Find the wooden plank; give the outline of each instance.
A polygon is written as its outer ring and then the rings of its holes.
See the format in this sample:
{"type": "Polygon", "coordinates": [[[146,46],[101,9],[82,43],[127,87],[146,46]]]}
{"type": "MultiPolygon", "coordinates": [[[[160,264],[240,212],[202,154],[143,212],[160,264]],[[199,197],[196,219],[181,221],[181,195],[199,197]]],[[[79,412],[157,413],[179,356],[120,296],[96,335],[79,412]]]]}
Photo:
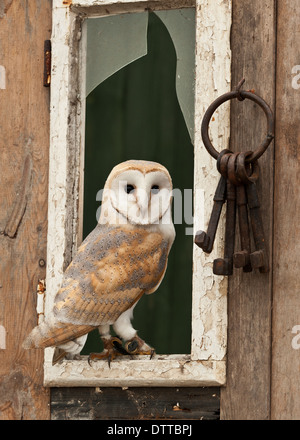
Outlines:
{"type": "Polygon", "coordinates": [[[300,4],[291,0],[280,0],[278,4],[277,39],[276,122],[275,177],[274,210],[274,253],[272,329],[273,333],[272,356],[272,390],[271,413],[272,419],[300,419],[300,359],[299,342],[300,320],[299,284],[300,266],[299,262],[300,246],[299,238],[300,232],[299,220],[300,216],[300,158],[299,154],[300,140],[300,127],[299,123],[300,105],[300,48],[299,44],[300,30],[300,4]]]}
{"type": "Polygon", "coordinates": [[[123,388],[51,388],[51,420],[76,420],[80,419],[93,420],[150,419],[168,419],[172,420],[185,419],[219,420],[219,388],[210,388],[123,388]]]}
{"type": "MultiPolygon", "coordinates": [[[[268,419],[270,415],[270,351],[271,329],[271,300],[272,272],[262,275],[257,269],[250,273],[243,273],[241,269],[235,269],[234,274],[229,280],[228,307],[228,343],[227,366],[227,385],[221,392],[221,419],[268,419]]],[[[274,0],[261,1],[255,0],[251,2],[233,0],[233,19],[231,40],[232,46],[232,86],[236,85],[245,76],[244,90],[253,89],[274,109],[275,97],[275,33],[274,29],[276,21],[274,0]]],[[[231,113],[231,148],[235,151],[255,150],[266,134],[265,117],[261,109],[251,102],[232,102],[231,113]]],[[[261,201],[266,243],[268,247],[270,263],[272,259],[272,211],[273,189],[273,142],[266,152],[259,160],[261,171],[258,188],[261,201]]]]}
{"type": "Polygon", "coordinates": [[[49,89],[43,88],[43,54],[44,40],[49,39],[51,30],[51,0],[41,1],[10,0],[3,3],[0,8],[1,74],[5,76],[5,81],[1,80],[0,121],[1,166],[0,229],[1,254],[0,269],[0,323],[1,327],[0,356],[0,419],[49,419],[49,392],[43,386],[43,351],[24,351],[21,346],[23,340],[37,321],[35,306],[36,302],[36,291],[38,280],[45,278],[45,266],[43,262],[46,258],[47,205],[49,130],[49,89]]]}

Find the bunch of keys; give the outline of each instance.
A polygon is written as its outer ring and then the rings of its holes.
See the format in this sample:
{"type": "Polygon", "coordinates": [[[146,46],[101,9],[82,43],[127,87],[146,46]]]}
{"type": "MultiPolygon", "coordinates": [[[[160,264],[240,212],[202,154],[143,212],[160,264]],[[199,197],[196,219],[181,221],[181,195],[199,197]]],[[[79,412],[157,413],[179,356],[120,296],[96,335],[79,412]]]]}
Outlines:
{"type": "Polygon", "coordinates": [[[224,258],[215,259],[213,265],[213,272],[217,275],[232,275],[233,267],[242,268],[244,272],[251,272],[253,268],[258,268],[260,272],[265,273],[269,271],[268,256],[265,241],[259,201],[256,185],[259,174],[259,168],[257,160],[264,152],[273,138],[274,124],[272,113],[266,102],[252,92],[239,91],[244,81],[243,79],[234,91],[224,94],[211,104],[204,116],[202,123],[202,137],[204,144],[208,151],[217,161],[217,168],[221,175],[214,197],[214,203],[207,231],[197,231],[194,242],[206,253],[211,253],[223,205],[226,201],[226,217],[224,258]],[[212,115],[218,106],[229,99],[234,98],[241,100],[248,98],[259,104],[263,109],[267,117],[268,125],[268,133],[262,145],[254,152],[250,151],[234,153],[226,149],[218,153],[212,145],[208,135],[208,126],[212,115]],[[234,253],[235,247],[236,211],[238,212],[241,250],[234,253]],[[251,252],[250,224],[256,249],[251,252]]]}
{"type": "Polygon", "coordinates": [[[259,268],[260,272],[268,272],[269,268],[260,209],[260,205],[256,187],[256,181],[259,175],[258,162],[252,164],[252,172],[250,176],[246,169],[245,158],[253,152],[239,153],[233,153],[227,150],[223,150],[219,155],[217,162],[218,169],[221,175],[214,197],[214,204],[209,222],[207,232],[202,231],[198,231],[195,238],[195,243],[207,253],[212,251],[221,212],[224,202],[227,206],[226,213],[225,242],[224,258],[219,258],[214,260],[213,269],[214,274],[219,275],[231,275],[233,272],[233,266],[240,268],[242,267],[244,272],[250,272],[254,268],[259,268]],[[234,252],[235,244],[236,216],[236,211],[238,212],[238,216],[240,236],[241,251],[234,252]],[[255,251],[251,252],[250,223],[252,231],[255,245],[255,251]],[[248,216],[249,211],[250,222],[248,216]]]}

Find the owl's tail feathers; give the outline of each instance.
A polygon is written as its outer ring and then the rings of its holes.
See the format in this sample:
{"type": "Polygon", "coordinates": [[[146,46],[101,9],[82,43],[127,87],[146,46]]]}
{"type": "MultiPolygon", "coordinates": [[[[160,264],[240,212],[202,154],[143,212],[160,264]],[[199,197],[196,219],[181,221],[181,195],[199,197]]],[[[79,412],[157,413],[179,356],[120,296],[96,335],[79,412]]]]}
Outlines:
{"type": "Polygon", "coordinates": [[[70,323],[66,323],[56,322],[54,323],[46,321],[44,321],[34,328],[24,341],[22,345],[24,349],[40,348],[44,348],[52,346],[58,346],[86,334],[95,328],[94,326],[84,325],[75,325],[70,323]]]}

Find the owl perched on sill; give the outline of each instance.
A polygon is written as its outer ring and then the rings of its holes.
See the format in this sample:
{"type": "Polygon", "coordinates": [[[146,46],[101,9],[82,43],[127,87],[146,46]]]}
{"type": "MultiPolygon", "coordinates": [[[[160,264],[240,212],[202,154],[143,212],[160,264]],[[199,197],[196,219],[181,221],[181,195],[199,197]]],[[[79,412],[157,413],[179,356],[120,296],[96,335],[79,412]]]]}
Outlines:
{"type": "Polygon", "coordinates": [[[159,163],[135,160],[129,160],[114,167],[107,180],[104,188],[100,219],[98,224],[82,243],[69,267],[65,271],[61,287],[55,296],[53,314],[39,325],[35,327],[23,343],[24,348],[43,348],[52,346],[56,347],[53,359],[53,364],[64,357],[72,358],[81,352],[89,331],[98,328],[104,347],[103,352],[90,354],[89,360],[107,359],[109,363],[119,354],[153,354],[155,350],[139,337],[131,323],[134,308],[143,295],[155,292],[159,286],[165,274],[169,252],[175,237],[175,231],[171,216],[172,194],[172,181],[167,169],[159,163]],[[118,337],[111,336],[110,331],[111,324],[118,337]]]}

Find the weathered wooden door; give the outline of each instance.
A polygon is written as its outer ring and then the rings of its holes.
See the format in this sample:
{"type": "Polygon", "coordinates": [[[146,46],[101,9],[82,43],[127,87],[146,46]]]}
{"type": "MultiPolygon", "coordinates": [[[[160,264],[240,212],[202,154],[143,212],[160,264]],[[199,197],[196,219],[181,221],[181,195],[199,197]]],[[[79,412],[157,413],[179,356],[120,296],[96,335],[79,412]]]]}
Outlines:
{"type": "MultiPolygon", "coordinates": [[[[232,87],[244,76],[247,87],[253,89],[269,103],[276,116],[276,140],[260,160],[261,167],[260,194],[271,265],[271,272],[263,277],[260,273],[244,274],[236,271],[229,284],[229,317],[227,368],[227,385],[221,391],[221,405],[218,401],[219,389],[211,388],[164,389],[158,388],[121,389],[69,388],[44,389],[43,384],[43,351],[25,352],[20,346],[25,334],[36,322],[36,287],[38,279],[45,277],[49,127],[49,90],[43,87],[43,47],[51,32],[51,2],[47,0],[5,0],[0,3],[0,38],[1,42],[0,63],[1,178],[1,215],[0,348],[0,419],[50,419],[50,401],[52,406],[52,418],[118,418],[126,409],[129,418],[171,417],[190,418],[217,418],[220,406],[222,419],[300,419],[299,345],[296,338],[299,331],[299,213],[299,116],[300,112],[299,43],[300,5],[292,0],[242,1],[232,0],[232,87]],[[20,201],[26,209],[22,212],[13,206],[20,201]],[[16,234],[9,234],[8,224],[13,225],[16,234]]],[[[237,103],[232,107],[231,128],[232,148],[254,149],[260,135],[264,132],[263,119],[258,108],[237,103]]]]}

